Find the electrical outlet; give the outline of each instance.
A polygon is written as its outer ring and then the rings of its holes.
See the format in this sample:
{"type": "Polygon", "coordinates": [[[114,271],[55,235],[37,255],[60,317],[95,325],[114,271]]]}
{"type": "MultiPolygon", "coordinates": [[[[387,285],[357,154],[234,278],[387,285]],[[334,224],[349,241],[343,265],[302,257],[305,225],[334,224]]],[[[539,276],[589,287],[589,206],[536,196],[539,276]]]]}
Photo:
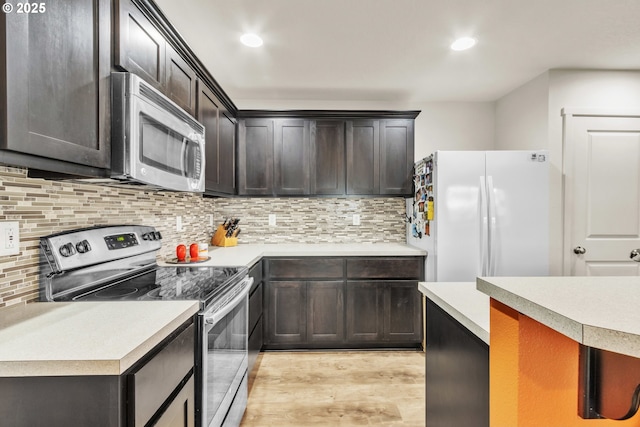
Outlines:
{"type": "Polygon", "coordinates": [[[176,215],[176,231],[180,232],[183,231],[184,231],[182,221],[182,216],[178,215],[177,217],[176,215]]]}
{"type": "Polygon", "coordinates": [[[360,215],[358,214],[353,214],[353,218],[352,222],[354,226],[356,226],[360,225],[360,215]]]}
{"type": "Polygon", "coordinates": [[[7,255],[16,255],[20,253],[19,247],[20,245],[19,224],[16,220],[11,222],[0,222],[0,256],[7,255]]]}
{"type": "Polygon", "coordinates": [[[269,214],[269,220],[268,218],[269,224],[269,226],[276,226],[276,214],[269,214]]]}
{"type": "Polygon", "coordinates": [[[214,218],[213,214],[209,214],[209,226],[212,227],[213,227],[214,223],[214,218]]]}

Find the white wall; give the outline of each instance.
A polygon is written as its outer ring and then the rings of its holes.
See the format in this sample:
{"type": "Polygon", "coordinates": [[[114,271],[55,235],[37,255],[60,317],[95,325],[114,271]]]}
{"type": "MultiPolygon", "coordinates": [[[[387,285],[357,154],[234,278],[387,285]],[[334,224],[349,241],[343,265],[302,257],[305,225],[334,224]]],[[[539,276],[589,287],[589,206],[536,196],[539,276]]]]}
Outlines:
{"type": "Polygon", "coordinates": [[[576,70],[549,70],[531,81],[516,89],[496,102],[496,147],[500,149],[533,149],[542,147],[539,143],[546,129],[546,147],[550,153],[551,168],[550,183],[550,271],[552,275],[562,275],[562,250],[563,223],[562,208],[563,204],[562,177],[563,149],[561,108],[578,108],[591,107],[600,109],[605,108],[640,108],[640,71],[576,70]],[[546,101],[546,118],[542,113],[546,101]]]}
{"type": "Polygon", "coordinates": [[[495,149],[495,104],[491,102],[477,102],[473,103],[453,102],[427,103],[420,106],[422,113],[416,118],[415,158],[420,159],[438,150],[486,150],[495,149]]]}
{"type": "Polygon", "coordinates": [[[509,150],[543,149],[548,148],[548,139],[549,83],[549,73],[545,72],[537,77],[516,89],[496,102],[496,119],[495,123],[496,143],[495,148],[509,150]]]}

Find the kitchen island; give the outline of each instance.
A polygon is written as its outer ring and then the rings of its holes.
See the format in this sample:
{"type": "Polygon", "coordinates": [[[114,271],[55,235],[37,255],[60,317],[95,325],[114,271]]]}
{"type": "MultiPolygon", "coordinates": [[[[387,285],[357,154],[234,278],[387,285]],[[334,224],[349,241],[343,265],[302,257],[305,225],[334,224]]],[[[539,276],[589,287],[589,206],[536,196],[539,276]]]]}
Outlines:
{"type": "Polygon", "coordinates": [[[477,290],[475,282],[445,282],[429,283],[421,282],[417,286],[426,298],[426,355],[425,359],[426,391],[426,425],[431,426],[464,426],[489,427],[489,298],[477,290]]]}
{"type": "Polygon", "coordinates": [[[640,347],[640,277],[531,277],[525,278],[493,277],[477,279],[477,289],[490,297],[491,352],[490,357],[490,425],[495,427],[530,426],[566,427],[581,426],[640,426],[640,417],[632,404],[636,387],[639,383],[640,347]],[[610,418],[628,418],[623,421],[608,419],[588,419],[604,415],[610,418]]]}

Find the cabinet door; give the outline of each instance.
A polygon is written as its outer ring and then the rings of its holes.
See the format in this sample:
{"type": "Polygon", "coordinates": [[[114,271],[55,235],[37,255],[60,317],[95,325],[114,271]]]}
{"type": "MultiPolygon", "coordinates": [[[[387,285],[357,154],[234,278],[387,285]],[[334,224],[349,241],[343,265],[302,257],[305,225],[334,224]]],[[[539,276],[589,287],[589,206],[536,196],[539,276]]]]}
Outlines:
{"type": "Polygon", "coordinates": [[[347,341],[351,343],[364,342],[377,342],[382,341],[383,335],[383,286],[375,282],[367,282],[347,281],[347,287],[346,291],[347,299],[347,309],[346,313],[347,329],[347,341]]]}
{"type": "Polygon", "coordinates": [[[146,82],[162,91],[165,80],[166,58],[166,42],[163,37],[136,5],[130,0],[116,0],[115,43],[115,64],[143,78],[146,82]]]}
{"type": "Polygon", "coordinates": [[[189,380],[178,394],[169,405],[165,411],[156,422],[153,426],[160,427],[195,427],[195,393],[194,378],[192,375],[189,380]]]}
{"type": "Polygon", "coordinates": [[[276,195],[304,195],[309,194],[309,120],[297,120],[277,119],[274,124],[274,162],[275,174],[274,189],[276,195]]]}
{"type": "Polygon", "coordinates": [[[354,120],[347,122],[346,138],[347,158],[347,194],[362,195],[369,195],[378,194],[380,189],[379,180],[379,161],[380,143],[379,120],[354,120]]]}
{"type": "Polygon", "coordinates": [[[422,315],[421,304],[421,298],[417,286],[418,281],[389,281],[384,283],[385,288],[384,293],[384,339],[393,342],[420,342],[422,338],[421,329],[421,319],[422,315]]]}
{"type": "Polygon", "coordinates": [[[236,193],[236,121],[226,109],[222,108],[219,115],[219,132],[218,136],[219,150],[218,171],[219,175],[217,188],[219,193],[228,194],[232,195],[236,193]]]}
{"type": "MultiPolygon", "coordinates": [[[[54,159],[67,162],[72,170],[72,162],[85,167],[104,168],[110,167],[110,86],[111,56],[110,52],[111,8],[109,0],[78,0],[71,2],[51,2],[46,4],[46,12],[37,14],[4,14],[0,19],[3,46],[0,53],[3,65],[0,69],[0,90],[6,97],[0,120],[4,125],[4,131],[0,133],[0,149],[33,155],[33,164],[25,159],[25,166],[65,173],[64,166],[49,164],[45,159],[54,159]]],[[[0,160],[10,162],[12,154],[2,153],[0,160]]]]}
{"type": "Polygon", "coordinates": [[[340,195],[345,194],[345,133],[346,121],[318,120],[311,122],[310,133],[310,149],[311,153],[310,162],[310,193],[317,195],[340,195]]]}
{"type": "Polygon", "coordinates": [[[309,343],[339,343],[343,342],[345,337],[344,318],[344,281],[309,281],[307,284],[307,338],[309,343]]]}
{"type": "Polygon", "coordinates": [[[265,119],[246,119],[240,121],[239,130],[238,195],[272,195],[273,189],[274,147],[273,120],[265,119]]]}
{"type": "Polygon", "coordinates": [[[195,117],[196,101],[196,73],[172,47],[168,45],[166,47],[166,77],[165,92],[169,98],[190,114],[195,117]]]}
{"type": "Polygon", "coordinates": [[[296,344],[306,342],[306,289],[305,282],[299,281],[273,281],[268,283],[268,298],[266,314],[268,323],[268,334],[267,339],[269,343],[276,344],[284,343],[289,344],[296,344]]]}
{"type": "Polygon", "coordinates": [[[198,80],[197,118],[205,127],[206,146],[205,177],[205,194],[235,194],[236,187],[235,178],[235,167],[236,157],[235,153],[236,139],[236,121],[229,114],[210,88],[198,80]]]}
{"type": "Polygon", "coordinates": [[[380,194],[391,195],[405,195],[410,196],[412,193],[412,171],[414,160],[414,121],[406,119],[404,120],[381,120],[380,125],[380,194]]]}
{"type": "Polygon", "coordinates": [[[210,89],[202,82],[198,82],[197,114],[196,119],[205,126],[205,191],[209,190],[215,191],[219,188],[220,182],[220,173],[219,166],[221,161],[220,157],[219,136],[219,102],[210,89]]]}

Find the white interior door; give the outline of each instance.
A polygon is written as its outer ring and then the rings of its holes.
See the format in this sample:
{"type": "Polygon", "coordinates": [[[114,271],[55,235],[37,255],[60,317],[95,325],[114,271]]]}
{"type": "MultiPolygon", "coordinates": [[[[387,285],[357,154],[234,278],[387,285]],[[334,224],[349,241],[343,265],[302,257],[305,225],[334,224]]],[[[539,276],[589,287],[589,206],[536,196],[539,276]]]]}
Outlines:
{"type": "Polygon", "coordinates": [[[575,276],[601,276],[640,275],[640,254],[635,261],[631,258],[632,251],[640,248],[640,111],[630,112],[595,112],[579,110],[564,110],[564,158],[565,198],[564,231],[564,274],[575,276]]]}

